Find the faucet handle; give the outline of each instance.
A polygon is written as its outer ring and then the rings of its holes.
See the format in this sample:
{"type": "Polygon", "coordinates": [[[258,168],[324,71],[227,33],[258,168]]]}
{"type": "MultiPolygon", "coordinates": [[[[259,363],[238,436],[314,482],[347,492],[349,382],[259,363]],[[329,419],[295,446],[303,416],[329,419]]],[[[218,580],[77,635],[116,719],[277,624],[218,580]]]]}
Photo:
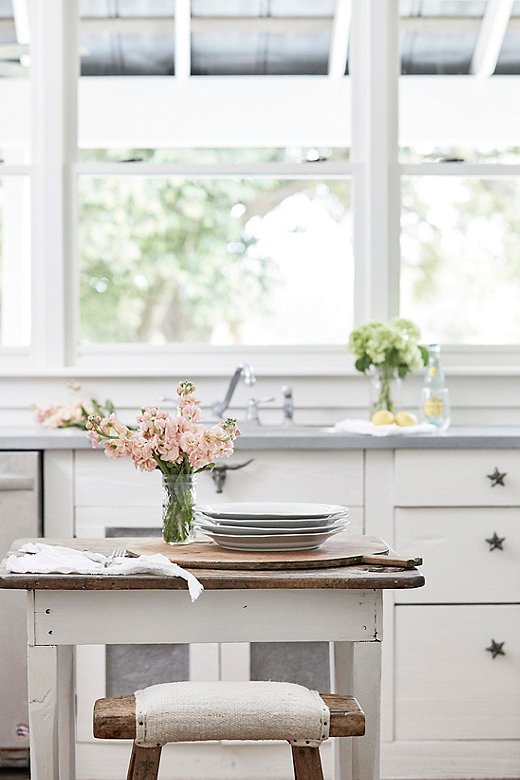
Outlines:
{"type": "Polygon", "coordinates": [[[294,411],[294,407],[293,394],[292,387],[288,385],[284,385],[281,389],[283,397],[282,414],[283,412],[283,424],[285,425],[293,423],[294,411]]]}
{"type": "Polygon", "coordinates": [[[248,400],[246,410],[246,421],[251,422],[256,422],[260,424],[258,412],[261,404],[272,402],[276,400],[274,397],[264,397],[266,398],[258,399],[252,398],[248,400]]]}

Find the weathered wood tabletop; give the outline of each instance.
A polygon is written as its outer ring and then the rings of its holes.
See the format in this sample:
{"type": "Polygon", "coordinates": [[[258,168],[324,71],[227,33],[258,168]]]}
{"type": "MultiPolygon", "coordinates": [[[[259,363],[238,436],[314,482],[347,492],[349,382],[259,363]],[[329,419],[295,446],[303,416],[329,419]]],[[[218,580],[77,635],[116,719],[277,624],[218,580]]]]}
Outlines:
{"type": "MultiPolygon", "coordinates": [[[[193,568],[192,572],[202,583],[206,590],[253,589],[366,589],[418,588],[424,585],[424,576],[416,569],[401,570],[397,567],[362,565],[351,565],[314,569],[280,570],[228,570],[193,568]]],[[[161,590],[165,589],[184,590],[187,586],[185,581],[177,577],[157,574],[149,575],[136,574],[122,575],[38,574],[20,574],[8,573],[3,563],[0,567],[0,588],[36,590],[161,590]]],[[[143,542],[142,538],[70,539],[18,539],[13,542],[10,553],[16,554],[22,545],[28,542],[38,542],[109,554],[117,543],[129,547],[143,542]]],[[[377,540],[377,537],[351,536],[358,547],[364,539],[377,540]]],[[[385,541],[378,539],[384,549],[388,548],[385,541]]],[[[398,555],[392,550],[388,550],[391,556],[398,555]]],[[[185,566],[180,559],[179,565],[185,566]]],[[[221,551],[228,555],[229,551],[221,551]]]]}

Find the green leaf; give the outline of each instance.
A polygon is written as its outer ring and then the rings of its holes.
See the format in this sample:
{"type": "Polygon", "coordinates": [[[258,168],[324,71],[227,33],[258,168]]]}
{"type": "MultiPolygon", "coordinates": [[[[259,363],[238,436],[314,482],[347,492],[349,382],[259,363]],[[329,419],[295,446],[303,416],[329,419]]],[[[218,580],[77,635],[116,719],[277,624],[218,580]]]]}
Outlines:
{"type": "Polygon", "coordinates": [[[95,413],[101,417],[105,417],[104,409],[103,408],[95,399],[91,399],[91,404],[95,411],[95,413]]]}
{"type": "Polygon", "coordinates": [[[194,473],[199,473],[205,471],[210,470],[214,468],[216,464],[214,462],[210,462],[204,466],[199,469],[195,470],[194,473]]]}
{"type": "Polygon", "coordinates": [[[418,345],[424,365],[426,366],[428,362],[429,358],[429,353],[430,355],[428,348],[422,345],[418,345]]]}
{"type": "Polygon", "coordinates": [[[371,364],[371,360],[369,356],[365,354],[358,358],[355,362],[355,368],[359,371],[363,373],[367,371],[371,364]]]}

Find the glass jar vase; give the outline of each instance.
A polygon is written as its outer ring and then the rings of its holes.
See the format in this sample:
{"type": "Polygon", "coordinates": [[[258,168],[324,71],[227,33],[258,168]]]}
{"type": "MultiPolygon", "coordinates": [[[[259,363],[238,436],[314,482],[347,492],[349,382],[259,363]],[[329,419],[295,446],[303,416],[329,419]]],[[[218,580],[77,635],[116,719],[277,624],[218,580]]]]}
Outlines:
{"type": "Polygon", "coordinates": [[[194,527],[196,503],[196,478],[194,474],[162,475],[162,539],[169,544],[184,544],[193,541],[195,537],[194,527]]]}
{"type": "Polygon", "coordinates": [[[401,388],[401,380],[398,374],[397,368],[384,365],[372,366],[369,374],[370,378],[370,418],[376,412],[380,410],[387,410],[392,413],[395,413],[400,402],[401,388]]]}

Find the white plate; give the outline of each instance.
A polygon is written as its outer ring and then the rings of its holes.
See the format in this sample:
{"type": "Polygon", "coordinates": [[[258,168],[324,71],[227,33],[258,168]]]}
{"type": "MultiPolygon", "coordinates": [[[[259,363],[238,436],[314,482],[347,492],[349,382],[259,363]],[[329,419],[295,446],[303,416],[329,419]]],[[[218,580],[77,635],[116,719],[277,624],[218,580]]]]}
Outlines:
{"type": "Polygon", "coordinates": [[[197,508],[202,512],[212,518],[225,519],[312,519],[327,518],[333,515],[347,511],[346,507],[338,505],[310,503],[273,502],[235,502],[213,505],[204,505],[197,508]]]}
{"type": "Polygon", "coordinates": [[[196,515],[203,521],[221,526],[252,527],[267,527],[292,529],[294,528],[326,526],[335,521],[348,517],[349,513],[345,508],[340,512],[320,518],[296,518],[292,519],[272,517],[253,518],[249,516],[238,518],[239,517],[227,518],[218,518],[203,512],[199,508],[196,515]]]}
{"type": "Polygon", "coordinates": [[[258,526],[226,525],[222,523],[216,524],[209,521],[204,521],[199,518],[196,521],[197,527],[205,531],[209,531],[213,533],[235,536],[283,535],[325,533],[339,529],[344,530],[351,522],[347,519],[339,520],[324,526],[317,525],[289,528],[273,527],[268,525],[258,526]]]}
{"type": "Polygon", "coordinates": [[[222,547],[233,550],[268,551],[299,550],[315,549],[335,534],[339,533],[342,529],[333,531],[309,534],[284,534],[253,536],[240,536],[214,533],[209,531],[203,531],[206,535],[222,547]]]}

